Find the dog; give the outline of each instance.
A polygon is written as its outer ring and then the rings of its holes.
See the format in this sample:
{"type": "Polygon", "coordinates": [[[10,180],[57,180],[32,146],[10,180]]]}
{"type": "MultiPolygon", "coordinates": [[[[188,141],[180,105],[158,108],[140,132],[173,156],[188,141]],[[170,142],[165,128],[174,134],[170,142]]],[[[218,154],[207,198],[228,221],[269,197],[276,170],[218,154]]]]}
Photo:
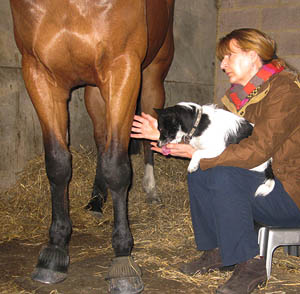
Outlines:
{"type": "MultiPolygon", "coordinates": [[[[212,158],[221,154],[226,147],[231,144],[237,144],[243,139],[251,135],[254,126],[247,120],[237,115],[211,104],[201,106],[195,103],[189,102],[182,102],[173,106],[162,109],[155,109],[158,116],[158,128],[160,132],[160,137],[157,145],[162,148],[162,153],[167,156],[170,152],[166,146],[169,143],[184,143],[192,145],[196,150],[193,155],[188,167],[188,172],[192,173],[198,169],[199,165],[200,159],[205,158],[212,158]]],[[[272,167],[272,158],[251,170],[265,173],[265,179],[255,192],[255,196],[266,196],[274,189],[275,183],[272,167]]]]}

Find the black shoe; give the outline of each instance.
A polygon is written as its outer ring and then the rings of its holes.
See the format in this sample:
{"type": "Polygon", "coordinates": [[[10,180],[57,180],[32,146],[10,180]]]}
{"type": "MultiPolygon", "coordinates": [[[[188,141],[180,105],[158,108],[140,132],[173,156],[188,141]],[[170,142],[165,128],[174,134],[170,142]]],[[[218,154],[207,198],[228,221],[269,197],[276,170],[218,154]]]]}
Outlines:
{"type": "Polygon", "coordinates": [[[253,258],[249,260],[240,264],[237,264],[233,273],[231,277],[225,284],[221,286],[217,289],[216,294],[248,294],[252,292],[257,286],[265,283],[267,279],[266,270],[265,259],[257,259],[253,258]]]}
{"type": "Polygon", "coordinates": [[[188,275],[203,274],[204,274],[212,270],[216,270],[217,269],[223,271],[233,270],[233,266],[225,267],[222,264],[221,256],[220,255],[219,250],[217,247],[216,249],[204,251],[200,258],[197,259],[190,262],[184,263],[179,265],[179,270],[183,273],[188,275]]]}

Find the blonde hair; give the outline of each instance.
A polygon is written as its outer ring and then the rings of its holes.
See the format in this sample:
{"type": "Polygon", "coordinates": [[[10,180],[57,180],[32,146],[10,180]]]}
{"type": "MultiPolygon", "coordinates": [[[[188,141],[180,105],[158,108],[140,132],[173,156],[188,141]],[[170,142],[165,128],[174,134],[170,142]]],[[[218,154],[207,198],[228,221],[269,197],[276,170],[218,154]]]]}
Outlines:
{"type": "Polygon", "coordinates": [[[230,41],[233,40],[237,41],[237,46],[246,51],[252,50],[256,52],[261,59],[263,63],[271,63],[278,68],[282,66],[286,68],[286,63],[282,59],[277,57],[276,52],[276,46],[275,41],[268,36],[264,33],[256,29],[250,28],[242,28],[233,31],[225,36],[219,40],[216,51],[216,54],[219,60],[223,59],[225,55],[229,54],[231,52],[230,47],[230,41]]]}

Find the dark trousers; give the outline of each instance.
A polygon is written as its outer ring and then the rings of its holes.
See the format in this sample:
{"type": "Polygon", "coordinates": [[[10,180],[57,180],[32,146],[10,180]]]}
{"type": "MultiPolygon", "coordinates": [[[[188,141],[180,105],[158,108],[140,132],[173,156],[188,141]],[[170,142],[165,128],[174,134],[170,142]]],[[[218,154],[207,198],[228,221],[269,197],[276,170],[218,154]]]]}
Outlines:
{"type": "Polygon", "coordinates": [[[254,228],[254,220],[259,223],[269,225],[287,227],[300,226],[300,211],[294,202],[284,189],[279,180],[275,179],[276,182],[274,190],[267,196],[254,196],[256,189],[264,181],[264,174],[236,167],[226,167],[220,166],[203,171],[200,168],[195,172],[188,174],[188,181],[192,221],[197,249],[200,250],[207,250],[219,247],[221,253],[223,265],[226,266],[243,262],[259,254],[257,234],[254,228]]]}

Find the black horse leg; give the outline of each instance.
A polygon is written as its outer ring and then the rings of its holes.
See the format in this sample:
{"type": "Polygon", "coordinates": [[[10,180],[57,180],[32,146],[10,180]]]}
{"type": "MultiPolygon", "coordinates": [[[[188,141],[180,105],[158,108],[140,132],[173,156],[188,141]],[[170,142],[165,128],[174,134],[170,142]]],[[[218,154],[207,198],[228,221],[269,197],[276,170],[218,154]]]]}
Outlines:
{"type": "Polygon", "coordinates": [[[46,170],[50,185],[52,202],[52,221],[49,233],[50,240],[47,246],[41,251],[36,268],[32,275],[33,279],[44,283],[51,284],[61,282],[67,277],[67,273],[69,262],[68,245],[71,237],[72,227],[71,221],[69,216],[68,189],[68,185],[71,175],[71,154],[56,142],[55,145],[50,146],[46,144],[45,149],[46,170]]]}
{"type": "Polygon", "coordinates": [[[105,104],[101,94],[98,88],[96,87],[87,86],[85,89],[85,105],[93,123],[94,129],[94,137],[97,148],[97,166],[96,171],[91,198],[86,208],[90,211],[96,216],[101,217],[103,204],[106,202],[108,193],[106,181],[105,181],[101,162],[106,142],[106,121],[105,104]]]}
{"type": "Polygon", "coordinates": [[[104,178],[111,192],[113,202],[114,220],[114,226],[112,238],[112,245],[115,252],[115,256],[126,256],[130,255],[133,244],[133,238],[129,229],[127,209],[127,194],[131,179],[131,173],[132,175],[128,154],[126,153],[120,153],[116,151],[110,152],[108,151],[103,157],[102,166],[104,178]]]}
{"type": "Polygon", "coordinates": [[[97,158],[97,163],[96,174],[93,186],[92,196],[86,208],[87,209],[92,212],[95,216],[100,217],[102,216],[102,208],[107,199],[108,193],[107,187],[106,183],[104,179],[104,176],[101,165],[101,158],[102,156],[100,151],[98,151],[97,158]]]}
{"type": "Polygon", "coordinates": [[[133,245],[133,238],[129,228],[127,206],[127,197],[128,189],[131,179],[131,169],[129,161],[128,153],[119,151],[117,148],[112,148],[104,155],[102,163],[105,179],[110,190],[113,202],[114,220],[114,225],[112,237],[112,245],[116,256],[113,261],[108,273],[107,278],[110,283],[110,292],[114,294],[119,293],[140,293],[143,289],[143,283],[141,277],[141,271],[137,264],[133,260],[131,256],[131,252],[133,245]]]}
{"type": "Polygon", "coordinates": [[[46,170],[50,185],[52,202],[52,221],[49,233],[49,243],[40,253],[35,271],[32,275],[32,279],[45,283],[56,283],[64,280],[67,276],[67,271],[69,263],[68,245],[71,235],[72,227],[69,215],[68,189],[68,185],[71,175],[71,157],[67,147],[67,126],[68,122],[67,101],[69,94],[69,90],[53,84],[44,68],[30,55],[23,56],[22,65],[23,76],[29,95],[38,115],[43,133],[45,156],[46,170]]]}

